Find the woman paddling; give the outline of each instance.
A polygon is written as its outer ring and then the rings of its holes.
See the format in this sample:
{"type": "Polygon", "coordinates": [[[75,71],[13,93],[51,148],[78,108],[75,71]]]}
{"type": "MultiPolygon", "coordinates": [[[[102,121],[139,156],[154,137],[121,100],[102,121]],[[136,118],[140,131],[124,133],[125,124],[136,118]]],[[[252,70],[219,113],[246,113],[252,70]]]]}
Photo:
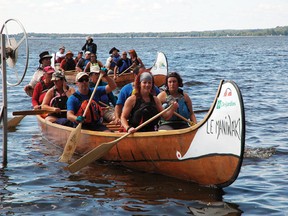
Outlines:
{"type": "MultiPolygon", "coordinates": [[[[192,102],[190,98],[187,93],[184,93],[182,89],[179,87],[183,87],[183,83],[182,79],[178,73],[174,72],[172,72],[167,76],[166,80],[166,84],[167,90],[163,91],[157,96],[163,105],[163,109],[164,108],[168,107],[171,102],[176,101],[177,101],[179,106],[176,112],[187,119],[189,119],[195,124],[197,123],[195,115],[192,108],[192,102]]],[[[185,121],[174,115],[170,119],[166,120],[162,118],[160,122],[160,125],[159,130],[167,130],[180,129],[189,127],[187,121],[185,121]]]]}
{"type": "MultiPolygon", "coordinates": [[[[139,73],[135,81],[135,90],[131,96],[127,99],[124,105],[123,110],[121,117],[121,121],[122,125],[126,130],[126,131],[130,133],[134,133],[136,127],[157,114],[163,110],[164,110],[160,101],[156,96],[153,96],[154,86],[154,80],[152,74],[149,72],[144,71],[144,72],[139,73]]],[[[138,131],[154,131],[158,129],[158,123],[159,119],[156,119],[145,126],[138,131]]],[[[177,102],[174,102],[173,107],[162,115],[165,119],[169,119],[173,114],[175,110],[177,110],[178,106],[177,102]]]]}

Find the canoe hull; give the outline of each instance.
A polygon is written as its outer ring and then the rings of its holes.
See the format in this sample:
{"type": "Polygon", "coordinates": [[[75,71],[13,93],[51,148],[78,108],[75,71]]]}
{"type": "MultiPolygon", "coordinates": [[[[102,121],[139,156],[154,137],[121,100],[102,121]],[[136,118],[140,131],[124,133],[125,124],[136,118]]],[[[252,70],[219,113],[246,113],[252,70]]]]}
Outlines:
{"type": "Polygon", "coordinates": [[[77,76],[78,72],[76,71],[66,71],[64,72],[66,80],[66,81],[71,84],[75,83],[76,74],[77,76]]]}
{"type": "MultiPolygon", "coordinates": [[[[168,136],[166,132],[154,132],[138,133],[121,141],[114,146],[102,159],[108,161],[120,162],[125,166],[142,171],[154,173],[158,173],[188,181],[196,182],[202,185],[215,185],[217,186],[225,184],[228,180],[232,179],[239,162],[240,158],[233,155],[209,155],[204,157],[192,158],[185,160],[178,160],[176,153],[179,151],[184,154],[188,149],[197,130],[192,130],[188,129],[177,130],[178,133],[172,132],[168,136]]],[[[123,133],[114,134],[101,132],[93,132],[82,129],[81,139],[75,151],[82,155],[97,147],[99,144],[112,141],[123,135],[123,133]]],[[[72,128],[64,127],[58,127],[59,125],[49,123],[38,117],[38,121],[44,136],[53,143],[59,145],[64,148],[72,128]]]]}
{"type": "MultiPolygon", "coordinates": [[[[234,84],[227,82],[228,86],[223,89],[220,83],[217,95],[208,113],[202,121],[195,125],[189,128],[179,130],[150,132],[138,132],[118,142],[102,159],[108,161],[112,161],[121,163],[127,167],[147,172],[157,173],[188,181],[196,182],[201,185],[223,187],[227,186],[235,181],[239,173],[243,158],[245,134],[245,125],[244,112],[242,98],[238,105],[241,110],[241,114],[239,119],[229,112],[230,108],[238,112],[235,107],[231,107],[223,113],[223,108],[219,107],[219,101],[224,102],[226,96],[220,97],[220,94],[224,95],[224,90],[232,88],[234,84]],[[212,133],[212,125],[214,121],[218,121],[217,118],[224,119],[226,115],[229,115],[234,126],[233,133],[225,134],[218,125],[218,133],[212,133]],[[239,125],[234,124],[237,121],[239,125]]],[[[112,141],[124,135],[124,133],[96,132],[94,131],[82,130],[80,142],[77,144],[76,152],[82,155],[88,152],[101,144],[112,141]]],[[[74,129],[47,122],[38,116],[39,125],[44,136],[51,142],[64,148],[69,135],[74,129]]]]}
{"type": "MultiPolygon", "coordinates": [[[[126,73],[122,74],[123,75],[117,77],[115,81],[117,86],[118,87],[122,87],[127,84],[133,82],[134,80],[135,75],[132,73],[126,73]]],[[[113,76],[115,75],[109,75],[113,80],[113,76]]],[[[102,79],[106,82],[107,82],[105,78],[102,79]]]]}

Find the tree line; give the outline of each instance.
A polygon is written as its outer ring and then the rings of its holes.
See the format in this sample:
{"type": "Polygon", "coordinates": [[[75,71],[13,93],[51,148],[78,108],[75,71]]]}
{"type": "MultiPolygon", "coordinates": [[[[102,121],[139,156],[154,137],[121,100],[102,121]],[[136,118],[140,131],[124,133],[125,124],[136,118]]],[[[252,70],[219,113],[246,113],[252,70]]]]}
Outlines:
{"type": "MultiPolygon", "coordinates": [[[[225,30],[203,31],[177,32],[138,32],[116,33],[102,33],[88,34],[94,38],[101,37],[125,38],[149,37],[165,38],[172,37],[227,37],[256,36],[288,36],[288,26],[278,26],[274,28],[264,29],[258,29],[236,30],[225,30]]],[[[48,34],[46,33],[28,33],[28,37],[39,37],[60,38],[58,37],[65,38],[82,38],[87,36],[87,34],[73,33],[67,33],[63,34],[53,33],[48,34]]]]}

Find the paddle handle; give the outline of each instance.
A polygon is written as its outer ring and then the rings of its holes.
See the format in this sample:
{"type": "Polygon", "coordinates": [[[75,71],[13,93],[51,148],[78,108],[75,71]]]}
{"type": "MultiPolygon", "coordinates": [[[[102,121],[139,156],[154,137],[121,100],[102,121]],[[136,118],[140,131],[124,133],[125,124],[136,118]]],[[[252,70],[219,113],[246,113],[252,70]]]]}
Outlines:
{"type": "Polygon", "coordinates": [[[92,101],[95,94],[98,86],[103,76],[103,75],[104,74],[100,73],[99,77],[92,93],[89,100],[87,105],[84,111],[83,116],[84,117],[85,117],[87,113],[92,101]]]}
{"type": "Polygon", "coordinates": [[[118,75],[118,77],[125,73],[126,72],[134,65],[132,63],[132,65],[118,75]]]}
{"type": "MultiPolygon", "coordinates": [[[[148,124],[153,121],[159,117],[164,113],[168,111],[168,110],[172,108],[173,104],[172,103],[169,107],[163,110],[151,118],[147,120],[135,128],[136,132],[137,131],[148,124]]],[[[112,143],[116,143],[118,142],[129,135],[131,134],[128,131],[126,134],[111,142],[112,143]]],[[[108,144],[107,142],[106,144],[108,144]]]]}
{"type": "MultiPolygon", "coordinates": [[[[46,114],[53,113],[56,111],[41,109],[37,110],[30,110],[16,111],[12,112],[13,117],[14,116],[21,115],[37,115],[46,114]]],[[[61,110],[61,112],[67,112],[67,110],[61,110]]]]}
{"type": "Polygon", "coordinates": [[[163,110],[159,113],[146,121],[134,129],[137,131],[148,124],[153,121],[159,117],[164,113],[171,109],[173,106],[173,105],[172,103],[169,107],[163,110]]]}
{"type": "Polygon", "coordinates": [[[198,113],[207,112],[210,110],[208,109],[204,109],[206,110],[195,110],[194,113],[198,113]]]}
{"type": "Polygon", "coordinates": [[[187,119],[178,113],[176,112],[174,112],[174,116],[175,115],[185,121],[189,123],[191,126],[195,124],[194,122],[187,119]]]}

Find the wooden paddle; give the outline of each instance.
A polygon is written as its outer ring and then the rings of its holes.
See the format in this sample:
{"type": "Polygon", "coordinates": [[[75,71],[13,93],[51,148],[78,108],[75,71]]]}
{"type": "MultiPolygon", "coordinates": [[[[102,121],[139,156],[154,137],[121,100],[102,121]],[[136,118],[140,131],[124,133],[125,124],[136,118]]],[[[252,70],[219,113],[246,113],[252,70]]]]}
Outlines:
{"type": "MultiPolygon", "coordinates": [[[[64,162],[68,163],[70,160],[76,148],[78,142],[79,142],[81,134],[82,123],[79,123],[77,126],[70,134],[67,141],[63,152],[59,159],[60,162],[64,162]]],[[[100,73],[99,77],[92,93],[83,114],[83,116],[84,118],[89,108],[93,98],[96,92],[98,86],[104,74],[100,73]]]]}
{"type": "Polygon", "coordinates": [[[187,119],[178,113],[176,112],[174,112],[174,116],[175,115],[183,120],[187,122],[192,126],[195,124],[194,122],[187,119]]]}
{"type": "MultiPolygon", "coordinates": [[[[80,158],[65,168],[67,169],[71,172],[73,173],[78,171],[90,163],[100,158],[110,151],[111,148],[115,145],[121,140],[130,135],[130,133],[126,133],[126,134],[113,141],[101,144],[89,152],[85,155],[80,158]]],[[[173,104],[170,105],[170,106],[151,118],[146,121],[134,129],[137,131],[143,127],[159,117],[165,112],[172,108],[173,104]]]]}
{"type": "Polygon", "coordinates": [[[195,110],[194,113],[198,113],[207,112],[210,110],[208,109],[204,109],[206,110],[195,110]]]}
{"type": "Polygon", "coordinates": [[[17,126],[26,115],[19,115],[21,116],[16,116],[8,120],[7,124],[8,128],[12,128],[17,126]]]}
{"type": "MultiPolygon", "coordinates": [[[[22,115],[38,115],[45,114],[54,113],[55,111],[43,109],[40,109],[36,110],[31,110],[15,111],[11,113],[15,116],[22,115]]],[[[61,110],[61,112],[67,112],[67,110],[61,110]]]]}
{"type": "MultiPolygon", "coordinates": [[[[12,128],[17,126],[25,116],[30,115],[37,115],[53,113],[56,111],[47,110],[43,109],[39,110],[31,110],[15,111],[11,113],[16,117],[14,117],[8,120],[8,128],[12,128]]],[[[61,110],[61,112],[66,112],[66,110],[61,110]]]]}

